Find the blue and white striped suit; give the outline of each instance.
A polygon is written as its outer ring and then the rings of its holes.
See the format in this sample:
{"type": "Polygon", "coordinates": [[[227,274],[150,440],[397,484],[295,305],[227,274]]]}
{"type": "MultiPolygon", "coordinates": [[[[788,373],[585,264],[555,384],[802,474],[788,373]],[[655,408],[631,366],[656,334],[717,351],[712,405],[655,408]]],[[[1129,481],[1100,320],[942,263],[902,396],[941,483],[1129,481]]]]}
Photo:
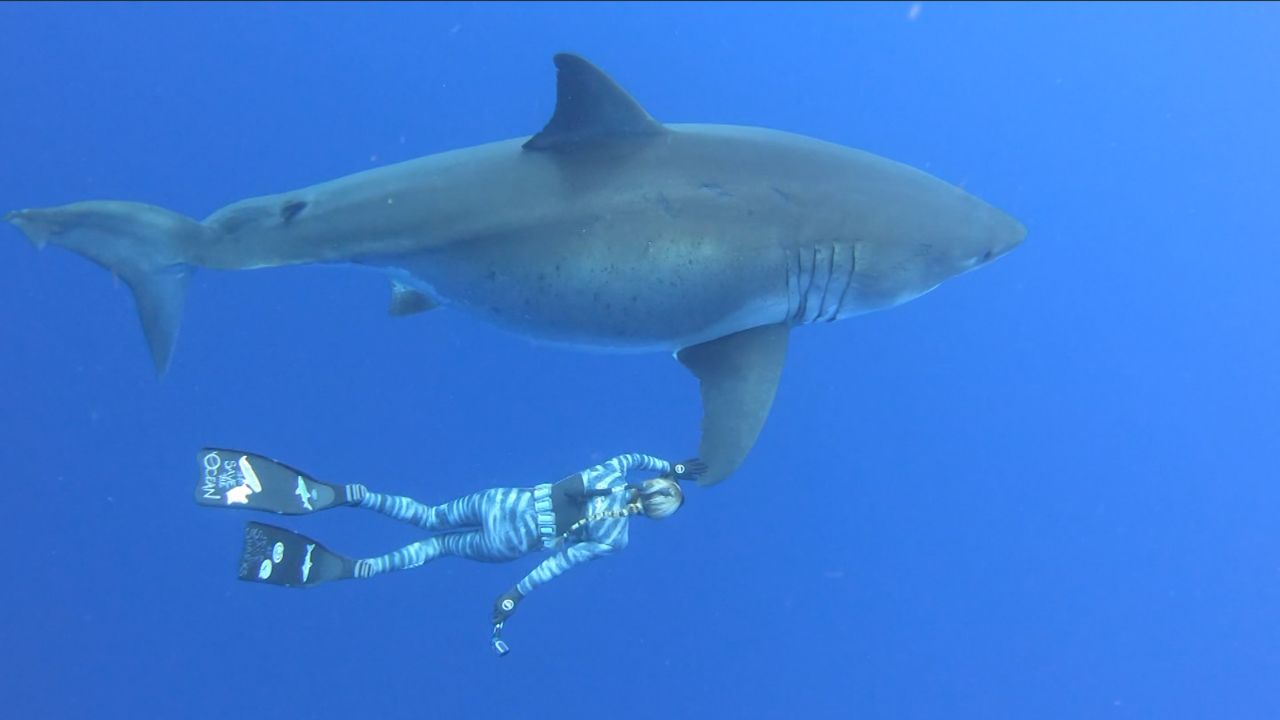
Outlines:
{"type": "MultiPolygon", "coordinates": [[[[369,576],[385,572],[416,567],[446,554],[486,562],[506,562],[543,548],[546,531],[540,531],[539,513],[535,508],[535,495],[544,496],[548,484],[532,488],[497,488],[478,492],[439,506],[427,506],[409,498],[367,492],[359,505],[431,531],[443,532],[383,556],[357,562],[358,576],[369,576]]],[[[628,541],[628,517],[593,520],[554,546],[559,548],[518,583],[517,587],[524,595],[575,565],[625,548],[628,541]]],[[[584,516],[625,509],[629,500],[627,473],[633,470],[669,473],[670,464],[651,455],[623,454],[582,472],[585,489],[614,491],[587,501],[584,516]]]]}

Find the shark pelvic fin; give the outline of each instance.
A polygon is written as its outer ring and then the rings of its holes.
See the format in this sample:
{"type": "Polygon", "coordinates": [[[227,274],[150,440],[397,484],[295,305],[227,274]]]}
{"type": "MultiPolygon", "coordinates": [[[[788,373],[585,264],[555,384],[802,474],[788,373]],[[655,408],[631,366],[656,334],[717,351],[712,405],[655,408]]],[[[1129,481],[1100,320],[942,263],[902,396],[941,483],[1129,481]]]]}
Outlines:
{"type": "Polygon", "coordinates": [[[437,303],[427,295],[397,280],[392,279],[391,284],[392,295],[388,310],[389,315],[398,317],[410,315],[431,310],[437,307],[437,303]]]}
{"type": "Polygon", "coordinates": [[[557,72],[557,100],[554,114],[543,130],[522,145],[525,150],[571,150],[576,146],[607,140],[659,135],[668,131],[651,117],[638,102],[602,71],[584,59],[575,55],[562,53],[554,57],[557,72]]]}
{"type": "Polygon", "coordinates": [[[751,449],[768,415],[776,392],[788,345],[789,327],[783,323],[753,328],[679,350],[676,357],[700,380],[703,413],[700,458],[708,464],[708,472],[699,478],[700,484],[709,485],[724,479],[736,469],[751,449]]]}

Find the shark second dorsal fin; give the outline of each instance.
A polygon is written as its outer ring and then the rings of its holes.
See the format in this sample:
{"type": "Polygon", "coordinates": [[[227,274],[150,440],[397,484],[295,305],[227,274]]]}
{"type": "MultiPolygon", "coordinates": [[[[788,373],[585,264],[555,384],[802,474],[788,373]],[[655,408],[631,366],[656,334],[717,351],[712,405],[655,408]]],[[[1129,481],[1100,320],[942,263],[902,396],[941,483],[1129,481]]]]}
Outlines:
{"type": "Polygon", "coordinates": [[[602,71],[584,59],[575,55],[562,53],[553,57],[557,70],[557,100],[554,114],[542,131],[528,140],[522,147],[527,150],[568,150],[583,144],[608,140],[658,135],[668,131],[650,116],[638,102],[602,71]]]}

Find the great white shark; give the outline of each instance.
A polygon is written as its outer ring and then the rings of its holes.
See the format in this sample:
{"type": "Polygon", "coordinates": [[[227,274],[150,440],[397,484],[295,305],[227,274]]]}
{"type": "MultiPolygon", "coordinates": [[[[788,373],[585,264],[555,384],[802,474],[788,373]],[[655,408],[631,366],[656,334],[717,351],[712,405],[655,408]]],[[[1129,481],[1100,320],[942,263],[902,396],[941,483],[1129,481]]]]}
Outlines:
{"type": "Polygon", "coordinates": [[[275,195],[246,199],[224,207],[200,222],[153,205],[103,199],[6,214],[38,248],[48,243],[73,250],[115,273],[131,288],[158,375],[165,372],[175,343],[188,278],[195,268],[239,270],[311,263],[357,264],[380,269],[391,279],[394,315],[451,305],[533,340],[621,352],[669,351],[699,379],[703,409],[700,455],[710,467],[702,482],[717,483],[736,469],[754,444],[773,403],[792,327],[825,323],[902,304],[1015,248],[1026,234],[1023,225],[978,198],[920,170],[859,150],[773,129],[711,124],[661,124],[606,74],[577,55],[558,54],[555,114],[538,134],[439,153],[275,195]]]}

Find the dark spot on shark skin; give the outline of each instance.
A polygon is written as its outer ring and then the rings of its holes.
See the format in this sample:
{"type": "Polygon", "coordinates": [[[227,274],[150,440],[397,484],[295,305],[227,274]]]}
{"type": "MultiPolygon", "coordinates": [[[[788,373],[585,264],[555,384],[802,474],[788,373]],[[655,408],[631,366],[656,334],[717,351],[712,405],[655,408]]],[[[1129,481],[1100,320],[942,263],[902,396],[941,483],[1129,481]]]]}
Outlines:
{"type": "Polygon", "coordinates": [[[659,191],[654,201],[663,213],[670,219],[677,219],[677,213],[673,205],[664,193],[659,191]]]}
{"type": "Polygon", "coordinates": [[[722,198],[732,198],[734,194],[724,189],[720,184],[709,182],[705,182],[700,185],[700,189],[711,193],[722,198]]]}
{"type": "Polygon", "coordinates": [[[282,221],[286,224],[292,220],[307,207],[308,203],[300,200],[292,200],[284,203],[280,209],[280,214],[282,221]]]}
{"type": "Polygon", "coordinates": [[[486,274],[485,277],[489,282],[495,282],[497,278],[497,274],[495,270],[491,268],[486,274]]]}
{"type": "Polygon", "coordinates": [[[771,190],[784,202],[789,205],[795,204],[794,203],[792,196],[788,193],[775,186],[771,186],[771,190]]]}

